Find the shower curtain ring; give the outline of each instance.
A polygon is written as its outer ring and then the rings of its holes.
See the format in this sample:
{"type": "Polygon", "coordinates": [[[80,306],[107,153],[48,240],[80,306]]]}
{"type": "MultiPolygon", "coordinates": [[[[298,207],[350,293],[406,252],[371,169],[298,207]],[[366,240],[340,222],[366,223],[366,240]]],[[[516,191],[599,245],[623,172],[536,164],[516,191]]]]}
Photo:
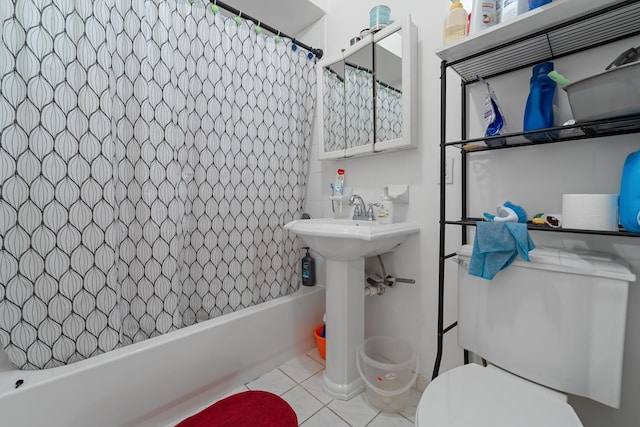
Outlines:
{"type": "Polygon", "coordinates": [[[294,51],[294,53],[297,49],[296,39],[294,37],[292,45],[292,51],[294,51]]]}
{"type": "Polygon", "coordinates": [[[211,10],[213,14],[217,14],[219,11],[219,7],[217,5],[217,0],[214,0],[213,4],[211,4],[211,10]]]}
{"type": "Polygon", "coordinates": [[[262,30],[260,26],[261,22],[259,19],[257,25],[255,29],[256,34],[261,34],[262,30]]]}
{"type": "Polygon", "coordinates": [[[240,10],[239,13],[237,17],[235,19],[236,25],[240,26],[242,23],[242,13],[240,10]]]}
{"type": "Polygon", "coordinates": [[[281,41],[280,32],[279,30],[278,33],[275,38],[275,43],[279,43],[281,41]]]}

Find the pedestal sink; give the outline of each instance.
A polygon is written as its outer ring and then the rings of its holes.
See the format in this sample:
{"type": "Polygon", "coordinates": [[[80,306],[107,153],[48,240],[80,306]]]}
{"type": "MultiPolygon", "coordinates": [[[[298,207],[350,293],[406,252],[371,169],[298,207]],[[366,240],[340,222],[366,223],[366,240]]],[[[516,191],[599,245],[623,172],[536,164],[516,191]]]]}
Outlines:
{"type": "Polygon", "coordinates": [[[412,234],[419,232],[418,224],[406,223],[381,224],[377,222],[339,219],[313,219],[293,221],[285,225],[285,229],[299,235],[306,244],[326,259],[326,367],[323,377],[323,386],[326,393],[337,399],[347,400],[359,393],[364,387],[364,383],[359,374],[356,365],[356,350],[364,342],[364,258],[389,252],[403,242],[412,234]]]}

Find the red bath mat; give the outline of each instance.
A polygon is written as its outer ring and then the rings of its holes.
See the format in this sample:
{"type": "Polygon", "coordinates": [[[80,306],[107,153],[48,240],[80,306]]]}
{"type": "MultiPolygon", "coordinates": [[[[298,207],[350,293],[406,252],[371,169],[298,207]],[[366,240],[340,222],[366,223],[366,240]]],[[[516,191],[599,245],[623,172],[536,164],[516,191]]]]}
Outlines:
{"type": "Polygon", "coordinates": [[[228,397],[217,402],[198,413],[180,422],[176,427],[298,427],[296,414],[287,402],[275,394],[263,391],[246,391],[228,397]]]}

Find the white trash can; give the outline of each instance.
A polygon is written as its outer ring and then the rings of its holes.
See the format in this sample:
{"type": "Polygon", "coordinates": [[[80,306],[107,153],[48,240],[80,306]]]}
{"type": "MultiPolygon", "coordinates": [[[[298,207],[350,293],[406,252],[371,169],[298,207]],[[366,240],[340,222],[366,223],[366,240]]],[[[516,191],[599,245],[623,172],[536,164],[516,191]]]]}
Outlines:
{"type": "Polygon", "coordinates": [[[410,389],[417,379],[419,362],[418,357],[409,344],[400,339],[391,337],[378,336],[369,338],[358,348],[356,359],[358,370],[366,385],[366,395],[369,401],[377,408],[385,412],[399,412],[405,409],[410,399],[410,389]]]}

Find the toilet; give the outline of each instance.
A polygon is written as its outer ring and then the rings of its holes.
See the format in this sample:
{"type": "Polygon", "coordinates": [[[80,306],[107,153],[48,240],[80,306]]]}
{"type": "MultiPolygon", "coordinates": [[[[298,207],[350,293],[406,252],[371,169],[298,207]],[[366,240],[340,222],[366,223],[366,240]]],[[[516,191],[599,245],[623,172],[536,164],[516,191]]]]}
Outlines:
{"type": "Polygon", "coordinates": [[[473,362],[442,373],[428,385],[417,407],[415,426],[420,427],[514,427],[577,427],[583,425],[567,401],[567,394],[583,396],[615,408],[619,407],[620,399],[628,287],[636,279],[624,262],[610,255],[552,249],[536,249],[530,252],[531,263],[518,259],[491,281],[469,275],[468,268],[472,245],[465,245],[458,252],[458,345],[472,352],[488,362],[487,368],[473,362]]]}

